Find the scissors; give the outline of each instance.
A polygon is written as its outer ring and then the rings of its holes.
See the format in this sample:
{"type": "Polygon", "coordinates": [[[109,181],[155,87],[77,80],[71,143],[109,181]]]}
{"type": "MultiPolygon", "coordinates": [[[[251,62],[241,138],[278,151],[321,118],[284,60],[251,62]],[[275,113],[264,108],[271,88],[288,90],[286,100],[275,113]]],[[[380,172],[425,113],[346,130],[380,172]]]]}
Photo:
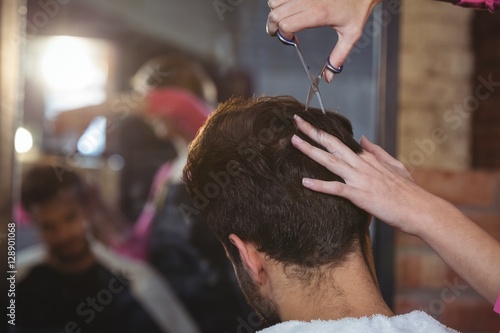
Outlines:
{"type": "Polygon", "coordinates": [[[305,110],[307,111],[314,93],[316,95],[323,113],[326,114],[324,106],[319,89],[319,84],[323,76],[325,69],[329,70],[336,74],[342,73],[343,65],[337,68],[330,64],[329,57],[328,57],[323,66],[319,74],[315,76],[311,73],[309,67],[306,63],[302,53],[299,44],[298,39],[295,35],[291,40],[286,39],[278,30],[277,32],[277,36],[282,43],[289,46],[294,46],[296,50],[304,69],[309,80],[310,84],[305,106],[306,106],[305,110]]]}

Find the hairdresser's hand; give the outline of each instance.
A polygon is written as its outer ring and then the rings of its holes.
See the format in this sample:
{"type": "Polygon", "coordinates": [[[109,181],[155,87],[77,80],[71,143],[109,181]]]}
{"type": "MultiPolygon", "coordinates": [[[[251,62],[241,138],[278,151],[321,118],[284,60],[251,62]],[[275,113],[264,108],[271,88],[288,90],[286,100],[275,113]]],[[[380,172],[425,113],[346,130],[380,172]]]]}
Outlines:
{"type": "Polygon", "coordinates": [[[100,105],[95,106],[90,106],[78,109],[71,110],[62,112],[52,121],[52,129],[54,134],[59,135],[63,135],[67,133],[71,133],[73,135],[78,138],[83,134],[88,127],[91,122],[95,117],[100,115],[104,113],[100,105]]]}
{"type": "MultiPolygon", "coordinates": [[[[266,26],[268,34],[272,36],[276,35],[278,30],[282,33],[285,38],[291,39],[295,33],[308,28],[324,26],[331,26],[338,34],[338,41],[330,55],[330,61],[333,66],[338,67],[343,65],[354,46],[361,36],[365,25],[373,9],[382,0],[269,0],[268,5],[271,9],[266,26]]],[[[329,71],[325,71],[325,78],[329,83],[333,78],[334,74],[329,71]]]]}
{"type": "Polygon", "coordinates": [[[299,130],[321,145],[327,148],[328,153],[313,146],[295,136],[292,140],[293,145],[305,154],[345,180],[345,184],[341,182],[304,179],[303,183],[305,187],[320,192],[345,197],[359,207],[376,216],[390,225],[410,234],[419,235],[424,225],[423,221],[431,221],[434,216],[438,215],[441,208],[448,208],[449,204],[443,200],[426,191],[414,183],[412,178],[402,163],[392,157],[380,147],[372,143],[364,137],[360,140],[364,151],[359,156],[346,146],[337,138],[315,128],[300,118],[296,117],[296,122],[299,130]]]}
{"type": "Polygon", "coordinates": [[[454,270],[477,291],[493,304],[497,298],[500,285],[500,243],[449,203],[431,194],[415,184],[404,166],[378,146],[364,138],[360,141],[364,151],[359,156],[351,150],[335,137],[313,127],[308,123],[296,117],[296,124],[301,131],[315,141],[326,148],[328,152],[312,146],[295,135],[292,139],[293,145],[308,156],[344,179],[345,183],[340,182],[303,179],[304,186],[315,191],[343,197],[392,226],[411,234],[418,236],[424,241],[454,270]]]}

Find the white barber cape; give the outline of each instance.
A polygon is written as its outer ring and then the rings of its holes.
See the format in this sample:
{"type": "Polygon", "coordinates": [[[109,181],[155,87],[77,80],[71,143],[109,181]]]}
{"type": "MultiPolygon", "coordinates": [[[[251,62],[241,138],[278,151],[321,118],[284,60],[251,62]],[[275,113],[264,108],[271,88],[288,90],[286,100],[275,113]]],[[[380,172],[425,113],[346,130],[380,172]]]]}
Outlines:
{"type": "Polygon", "coordinates": [[[323,321],[317,320],[309,322],[295,321],[289,321],[281,323],[260,331],[258,333],[338,333],[357,333],[361,332],[366,333],[457,333],[459,332],[443,325],[427,314],[421,311],[414,311],[408,314],[389,317],[381,315],[375,315],[371,317],[353,318],[346,318],[338,320],[323,321]]]}

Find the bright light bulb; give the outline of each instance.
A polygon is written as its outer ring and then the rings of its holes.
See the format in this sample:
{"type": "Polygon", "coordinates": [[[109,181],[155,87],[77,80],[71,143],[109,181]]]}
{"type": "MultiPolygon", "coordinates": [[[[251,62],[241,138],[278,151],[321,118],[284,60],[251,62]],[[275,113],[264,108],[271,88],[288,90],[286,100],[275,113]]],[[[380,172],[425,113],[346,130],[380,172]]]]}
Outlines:
{"type": "Polygon", "coordinates": [[[41,61],[41,67],[43,78],[50,89],[54,91],[76,91],[83,90],[89,87],[103,85],[106,79],[105,70],[96,61],[89,43],[83,38],[64,36],[51,38],[46,49],[41,61]]]}
{"type": "Polygon", "coordinates": [[[15,149],[17,153],[25,153],[29,151],[30,151],[33,146],[33,138],[30,132],[26,129],[22,127],[19,127],[16,132],[15,137],[15,149]]]}

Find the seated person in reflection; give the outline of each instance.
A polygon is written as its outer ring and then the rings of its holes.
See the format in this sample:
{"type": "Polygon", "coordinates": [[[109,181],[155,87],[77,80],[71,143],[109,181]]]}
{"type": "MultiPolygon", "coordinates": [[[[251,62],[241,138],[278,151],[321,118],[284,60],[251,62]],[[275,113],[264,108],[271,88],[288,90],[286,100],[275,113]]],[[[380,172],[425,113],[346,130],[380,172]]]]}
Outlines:
{"type": "Polygon", "coordinates": [[[306,177],[327,180],[341,179],[299,151],[291,143],[292,136],[296,134],[320,149],[325,149],[299,132],[292,118],[296,113],[314,126],[336,137],[357,154],[363,150],[353,138],[350,121],[338,114],[328,111],[326,115],[314,108],[304,111],[304,105],[289,97],[263,98],[235,99],[220,106],[210,117],[191,145],[183,177],[194,199],[191,214],[201,214],[211,229],[222,243],[234,267],[241,287],[249,303],[270,326],[261,332],[453,332],[423,312],[416,311],[400,316],[394,315],[381,296],[375,273],[369,235],[370,215],[345,199],[312,191],[302,186],[302,178],[306,177]]]}
{"type": "Polygon", "coordinates": [[[28,211],[39,232],[43,245],[28,249],[19,254],[16,299],[16,332],[145,332],[199,332],[166,283],[146,265],[133,262],[117,255],[100,243],[93,241],[89,231],[93,212],[89,211],[89,204],[93,199],[88,197],[87,185],[78,173],[58,162],[38,164],[26,173],[22,181],[21,198],[23,207],[28,211]]]}

